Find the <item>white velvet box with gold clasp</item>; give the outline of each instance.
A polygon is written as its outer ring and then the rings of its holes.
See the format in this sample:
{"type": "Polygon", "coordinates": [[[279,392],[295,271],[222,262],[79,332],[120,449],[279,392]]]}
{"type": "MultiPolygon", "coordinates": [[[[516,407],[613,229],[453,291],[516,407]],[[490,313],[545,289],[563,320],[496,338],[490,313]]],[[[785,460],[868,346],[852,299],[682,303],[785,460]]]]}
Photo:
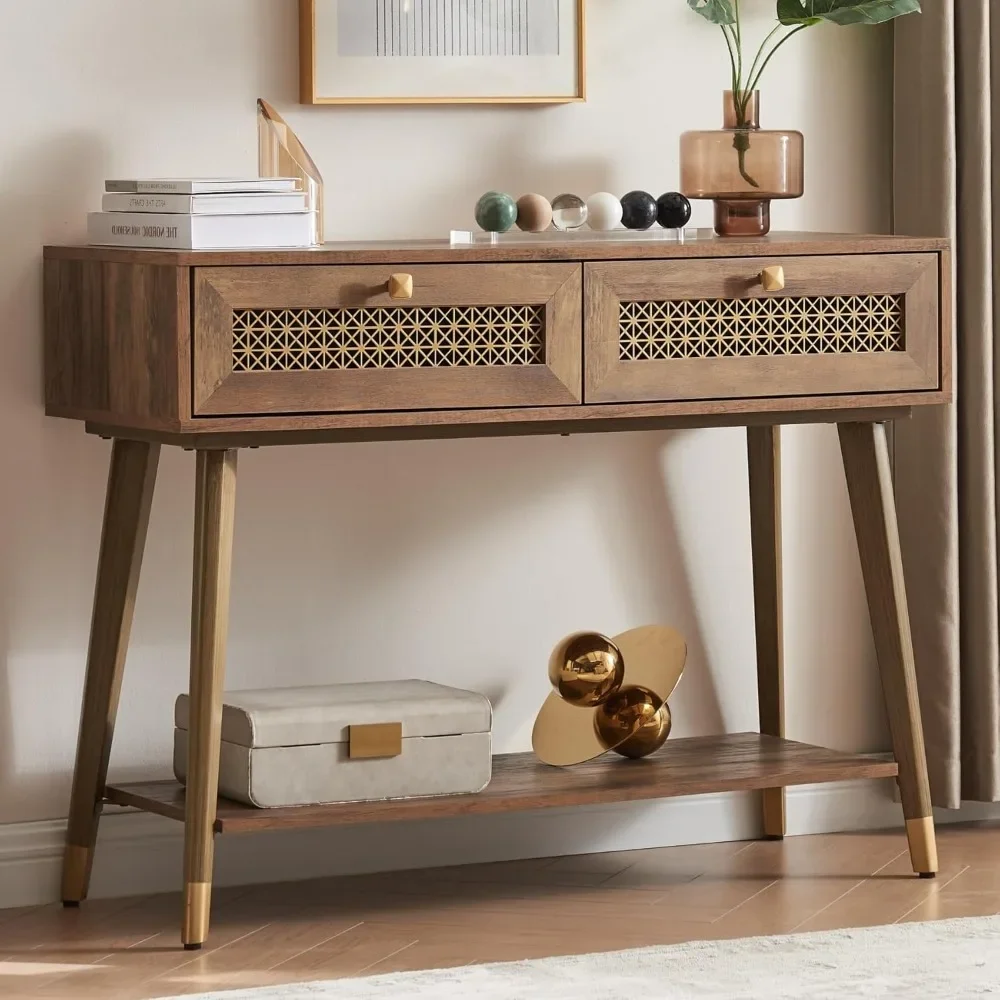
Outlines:
{"type": "MultiPolygon", "coordinates": [[[[484,695],[420,680],[408,680],[234,692],[224,694],[219,790],[222,796],[263,808],[480,792],[490,782],[492,706],[484,695]]],[[[186,781],[189,699],[181,694],[175,705],[174,771],[179,781],[186,781]]]]}

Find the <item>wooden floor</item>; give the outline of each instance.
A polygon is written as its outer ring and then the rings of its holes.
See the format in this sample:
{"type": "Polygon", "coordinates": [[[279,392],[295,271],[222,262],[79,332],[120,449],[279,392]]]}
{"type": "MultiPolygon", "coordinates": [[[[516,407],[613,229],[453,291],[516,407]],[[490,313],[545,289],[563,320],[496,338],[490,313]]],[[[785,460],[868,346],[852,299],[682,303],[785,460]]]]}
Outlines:
{"type": "Polygon", "coordinates": [[[223,890],[217,891],[212,935],[203,952],[187,953],[178,947],[179,896],[171,895],[92,901],[77,912],[56,907],[0,911],[0,997],[130,1000],[314,980],[637,947],[677,942],[1000,913],[1000,826],[971,826],[940,830],[942,872],[934,882],[912,877],[902,833],[835,835],[550,859],[223,890]]]}

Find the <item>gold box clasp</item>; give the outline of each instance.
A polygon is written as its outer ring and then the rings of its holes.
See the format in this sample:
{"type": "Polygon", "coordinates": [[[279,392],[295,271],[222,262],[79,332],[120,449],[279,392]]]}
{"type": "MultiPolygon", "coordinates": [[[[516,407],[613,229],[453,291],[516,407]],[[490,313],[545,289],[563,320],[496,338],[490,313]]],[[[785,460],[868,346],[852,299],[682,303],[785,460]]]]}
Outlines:
{"type": "Polygon", "coordinates": [[[402,754],[402,722],[397,722],[349,726],[349,759],[391,758],[402,754]]]}

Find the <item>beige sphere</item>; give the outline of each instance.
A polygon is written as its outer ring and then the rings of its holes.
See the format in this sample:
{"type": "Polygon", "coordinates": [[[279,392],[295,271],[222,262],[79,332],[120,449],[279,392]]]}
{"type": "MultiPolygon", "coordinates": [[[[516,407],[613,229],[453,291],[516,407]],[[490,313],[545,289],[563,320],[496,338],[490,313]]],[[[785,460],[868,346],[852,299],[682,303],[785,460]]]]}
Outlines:
{"type": "Polygon", "coordinates": [[[552,223],[553,214],[551,204],[544,196],[537,194],[526,194],[519,199],[517,203],[518,214],[517,219],[517,227],[523,231],[536,233],[546,231],[552,223]]]}

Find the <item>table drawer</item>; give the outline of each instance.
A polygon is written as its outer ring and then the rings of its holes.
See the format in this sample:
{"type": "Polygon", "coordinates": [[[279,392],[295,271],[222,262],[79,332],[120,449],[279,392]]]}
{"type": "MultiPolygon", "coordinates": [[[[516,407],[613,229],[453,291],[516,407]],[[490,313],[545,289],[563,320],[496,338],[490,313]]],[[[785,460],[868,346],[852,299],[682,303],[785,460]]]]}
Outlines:
{"type": "Polygon", "coordinates": [[[938,389],[940,374],[939,259],[937,254],[876,254],[861,256],[723,259],[587,264],[585,275],[585,399],[587,403],[847,394],[938,389]],[[770,293],[762,287],[761,271],[775,265],[784,269],[785,288],[770,293]]]}
{"type": "Polygon", "coordinates": [[[448,264],[407,267],[300,266],[197,268],[194,276],[193,411],[196,416],[562,405],[582,401],[582,267],[576,263],[551,264],[448,264]],[[389,295],[389,276],[400,272],[412,277],[412,298],[396,300],[389,295]]]}

